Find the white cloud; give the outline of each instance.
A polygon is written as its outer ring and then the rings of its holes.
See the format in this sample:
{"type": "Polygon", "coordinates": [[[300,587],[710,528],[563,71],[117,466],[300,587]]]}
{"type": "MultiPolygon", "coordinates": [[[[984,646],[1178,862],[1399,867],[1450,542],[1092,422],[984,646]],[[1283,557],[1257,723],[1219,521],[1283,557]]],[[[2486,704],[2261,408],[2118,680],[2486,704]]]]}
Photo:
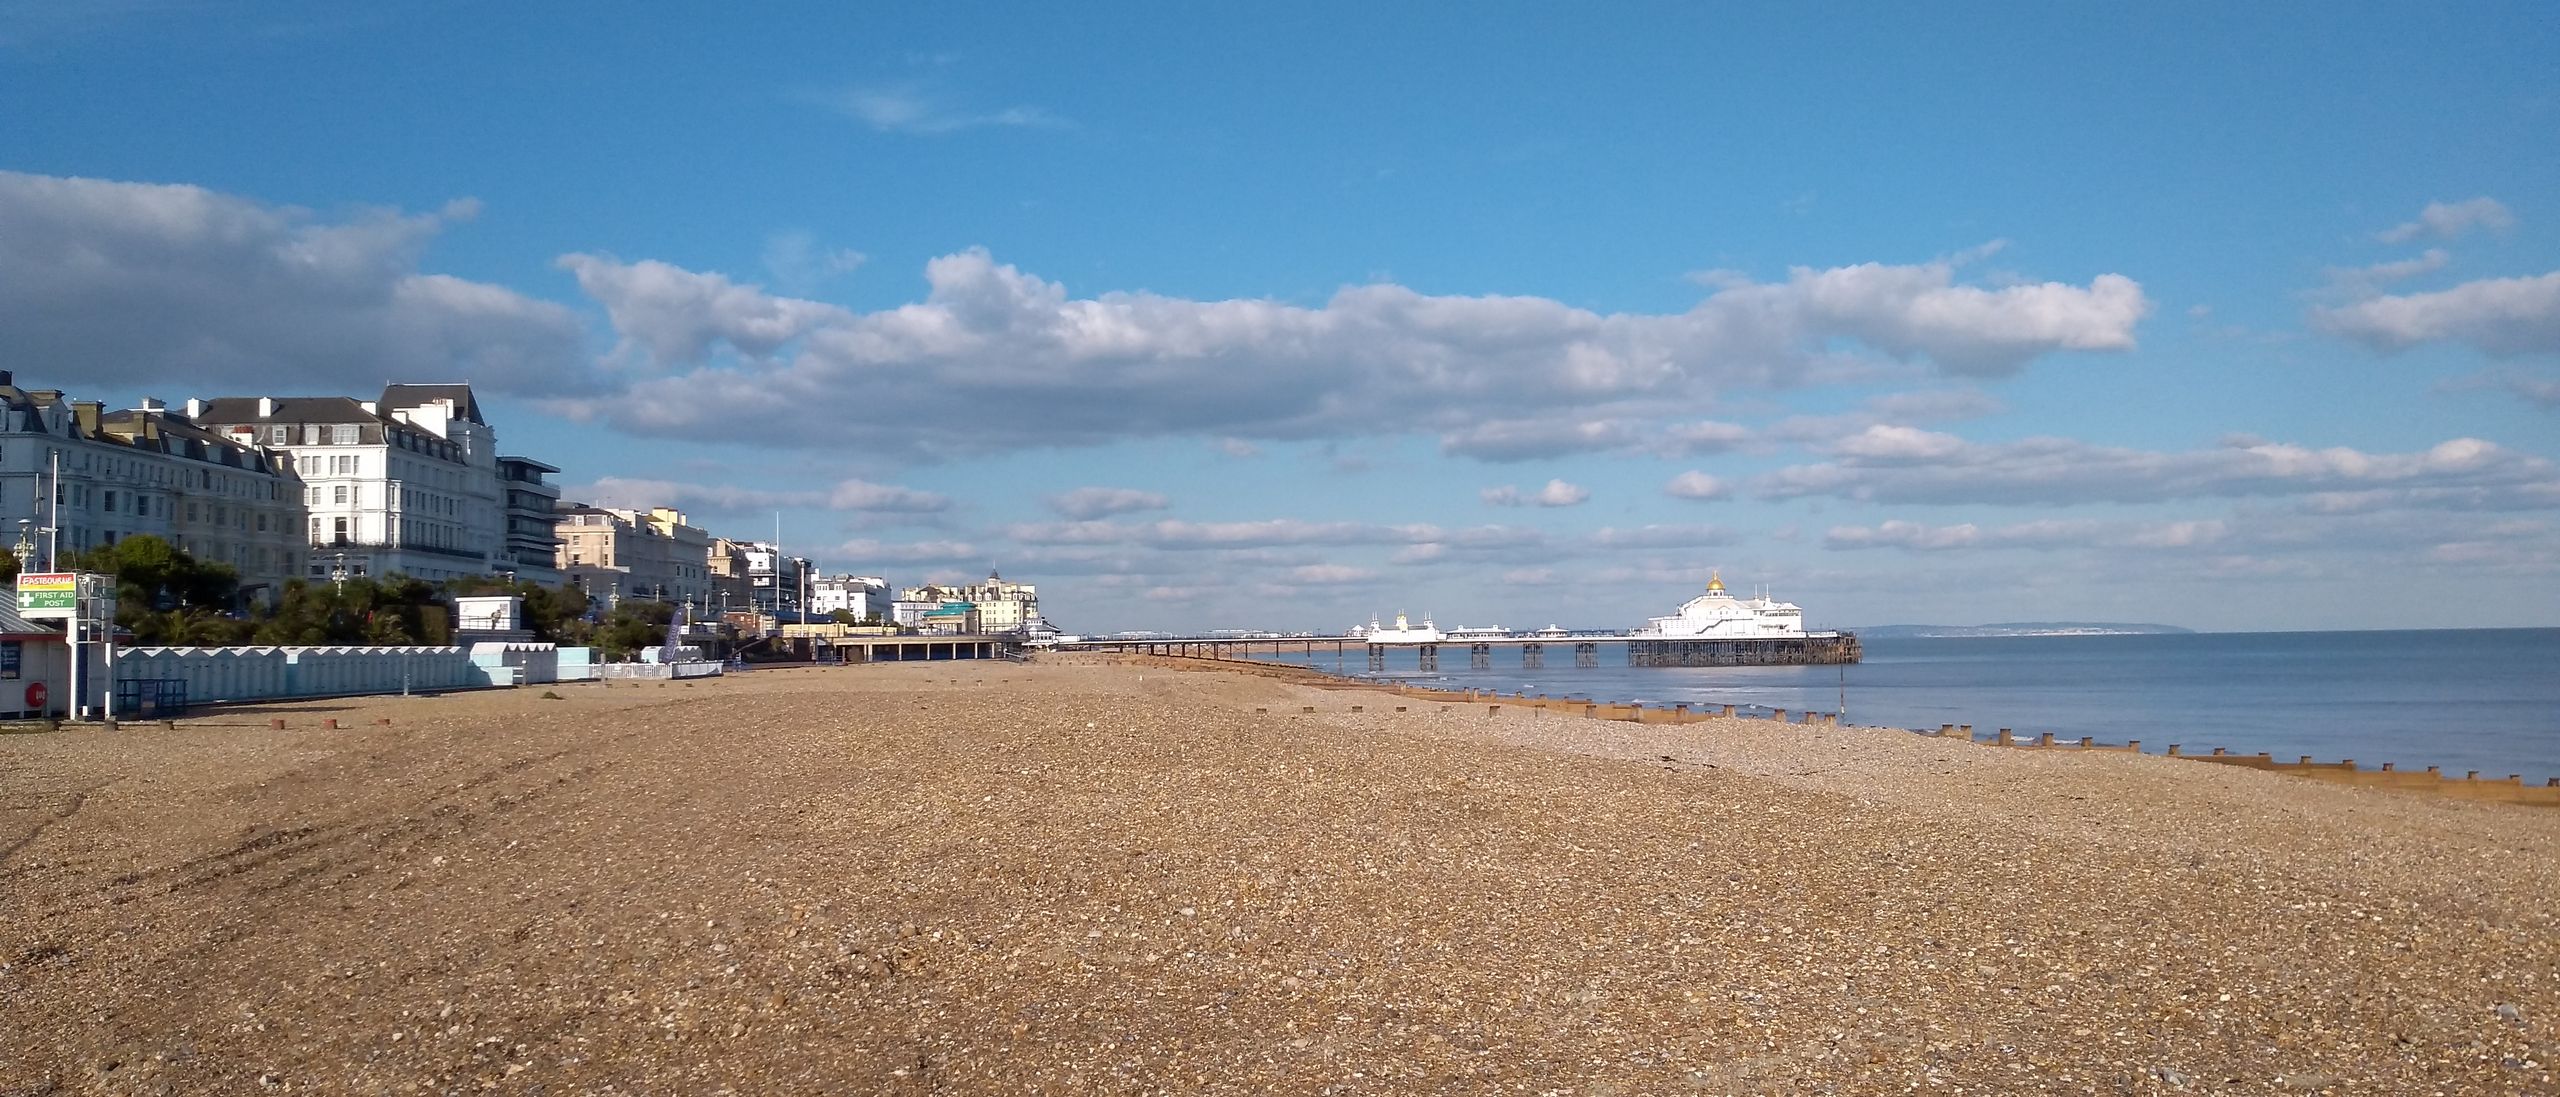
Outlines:
{"type": "Polygon", "coordinates": [[[1541,507],[1557,508],[1579,505],[1589,500],[1590,493],[1587,489],[1560,479],[1552,479],[1534,496],[1534,502],[1541,507]]]}
{"type": "Polygon", "coordinates": [[[910,514],[936,513],[949,509],[952,501],[945,495],[850,478],[823,489],[769,489],[642,478],[604,477],[590,484],[565,489],[563,496],[600,505],[629,509],[665,506],[683,510],[738,513],[784,509],[910,514]]]}
{"type": "Polygon", "coordinates": [[[812,292],[834,279],[857,270],[869,260],[864,253],[850,249],[821,247],[808,232],[788,230],[768,237],[762,259],[763,266],[776,285],[788,292],[802,294],[812,292]]]}
{"type": "Polygon", "coordinates": [[[627,264],[603,255],[571,254],[560,257],[556,265],[574,275],[582,291],[605,307],[609,320],[622,338],[615,354],[629,365],[678,366],[699,361],[717,345],[760,358],[816,331],[852,321],[852,314],[835,306],[802,299],[770,295],[757,285],[734,282],[718,273],[698,273],[651,259],[627,264]]]}
{"type": "Polygon", "coordinates": [[[2538,276],[2477,280],[2436,292],[2376,297],[2340,307],[2314,310],[2313,320],[2324,329],[2388,352],[2424,342],[2456,340],[2495,356],[2560,352],[2560,270],[2538,276]]]}
{"type": "Polygon", "coordinates": [[[2382,262],[2354,268],[2331,268],[2324,273],[2332,288],[2358,298],[2370,296],[2382,287],[2442,269],[2450,263],[2450,253],[2441,248],[2431,248],[2415,258],[2382,262]]]}
{"type": "Polygon", "coordinates": [[[2007,505],[2138,502],[2207,497],[2306,496],[2327,492],[2386,489],[2432,497],[2442,506],[2459,497],[2480,508],[2548,506],[2560,490],[2560,472],[2551,461],[2474,438],[2453,439],[2417,453],[2369,453],[2345,447],[2313,448],[2241,437],[2215,449],[2181,452],[2143,451],[2048,437],[1997,444],[1973,443],[1950,435],[1887,431],[1842,439],[1831,448],[1838,460],[1781,469],[1755,481],[1757,493],[1770,498],[1826,496],[1887,503],[1983,503],[2007,505]]]}
{"type": "Polygon", "coordinates": [[[2426,236],[2451,239],[2475,228],[2502,230],[2512,227],[2516,222],[2512,212],[2496,200],[2484,196],[2453,203],[2431,202],[2423,209],[2416,220],[2400,224],[2376,234],[2376,239],[2387,244],[2404,244],[2426,236]]]}
{"type": "Polygon", "coordinates": [[[1837,526],[1826,532],[1823,546],[1832,549],[1898,548],[1913,551],[1940,551],[1975,548],[2025,548],[2038,549],[2105,548],[2182,549],[2211,545],[2224,539],[2228,529],[2222,521],[2177,521],[2138,523],[2079,520],[2042,520],[1986,529],[1972,523],[1938,526],[1890,519],[1873,527],[1837,526]]]}
{"type": "Polygon", "coordinates": [[[1724,389],[1792,385],[1818,376],[1850,345],[1960,373],[2001,374],[2054,350],[2127,350],[2148,303],[2132,280],[2105,274],[2084,287],[2053,283],[1984,288],[1956,284],[1951,263],[1794,270],[1786,281],[1721,289],[1682,314],[1598,314],[1537,297],[1430,297],[1392,284],[1348,287],[1317,308],[1266,300],[1199,301],[1130,292],[1083,299],[974,250],[932,260],[924,301],[868,314],[765,293],[720,276],[578,254],[562,260],[611,316],[630,365],[649,364],[667,376],[633,373],[624,392],[566,406],[628,431],[785,445],[848,444],[932,455],[1182,434],[1231,439],[1297,439],[1395,432],[1445,433],[1450,452],[1498,458],[1622,446],[1692,453],[1734,444],[1747,433],[1730,425],[1688,424],[1648,434],[1609,409],[1697,406],[1724,389]],[[1541,407],[1562,430],[1504,418],[1525,407],[1541,407]],[[1003,432],[979,429],[990,417],[1009,425],[1003,432]]]}
{"type": "Polygon", "coordinates": [[[1728,498],[1731,493],[1730,485],[1716,477],[1698,470],[1689,470],[1681,473],[1666,483],[1663,490],[1672,497],[1701,501],[1708,501],[1728,498]]]}
{"type": "Polygon", "coordinates": [[[948,134],[974,128],[999,127],[1062,128],[1067,121],[1039,107],[1016,106],[990,111],[972,111],[954,107],[914,86],[852,88],[822,99],[828,107],[879,132],[929,136],[948,134]]]}
{"type": "Polygon", "coordinates": [[[986,558],[977,546],[965,541],[949,540],[933,540],[913,542],[885,542],[868,538],[847,541],[825,551],[823,559],[841,562],[856,569],[875,568],[879,565],[894,564],[927,567],[938,565],[952,569],[954,574],[963,574],[985,566],[986,558]]]}
{"type": "Polygon", "coordinates": [[[1440,436],[1440,450],[1445,454],[1495,462],[1518,462],[1591,452],[1647,453],[1662,456],[1725,452],[1751,441],[1752,431],[1737,424],[1715,421],[1655,424],[1628,418],[1571,419],[1551,417],[1489,420],[1440,436]]]}
{"type": "Polygon", "coordinates": [[[1480,499],[1489,505],[1515,507],[1533,504],[1542,507],[1565,507],[1578,505],[1588,500],[1590,494],[1587,489],[1559,479],[1551,479],[1545,486],[1533,493],[1525,493],[1514,485],[1504,485],[1479,491],[1480,499]]]}
{"type": "Polygon", "coordinates": [[[1603,550],[1685,548],[1732,544],[1736,538],[1731,532],[1712,525],[1689,525],[1655,524],[1632,529],[1605,527],[1592,532],[1585,540],[1589,546],[1603,550]]]}
{"type": "Polygon", "coordinates": [[[2483,390],[2499,390],[2546,411],[2560,411],[2560,377],[2520,368],[2506,367],[2487,369],[2440,381],[2434,388],[2441,392],[2459,392],[2483,390]]]}
{"type": "Polygon", "coordinates": [[[1909,421],[1945,421],[1977,419],[1999,414],[2007,410],[2005,402],[1981,389],[1967,387],[1927,389],[1879,395],[1866,402],[1866,412],[1883,419],[1909,421]]]}
{"type": "Polygon", "coordinates": [[[1365,582],[1375,578],[1376,573],[1367,569],[1343,565],[1321,564],[1302,566],[1290,569],[1285,574],[1289,581],[1296,584],[1313,585],[1338,585],[1365,582]]]}
{"type": "Polygon", "coordinates": [[[1837,455],[1870,462],[1925,462],[1941,460],[1963,451],[1969,443],[1955,435],[1909,427],[1878,424],[1835,441],[1828,448],[1837,455]]]}
{"type": "Polygon", "coordinates": [[[0,171],[0,347],[0,360],[15,362],[25,383],[36,369],[59,372],[50,383],[93,387],[182,383],[208,396],[233,387],[263,392],[375,390],[386,379],[466,379],[489,391],[546,394],[592,389],[579,321],[570,310],[501,287],[418,270],[426,246],[449,226],[473,218],[478,204],[462,199],[433,214],[366,209],[333,217],[188,186],[127,183],[0,171]]]}
{"type": "Polygon", "coordinates": [[[1082,521],[1131,512],[1168,509],[1169,501],[1163,494],[1132,489],[1088,486],[1048,497],[1046,502],[1052,510],[1069,519],[1082,521]]]}

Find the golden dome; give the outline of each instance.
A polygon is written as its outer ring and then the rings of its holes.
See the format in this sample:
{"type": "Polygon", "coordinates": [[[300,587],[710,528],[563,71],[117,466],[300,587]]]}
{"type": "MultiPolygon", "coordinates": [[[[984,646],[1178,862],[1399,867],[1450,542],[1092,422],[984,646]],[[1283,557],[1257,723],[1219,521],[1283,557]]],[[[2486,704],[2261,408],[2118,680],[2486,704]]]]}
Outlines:
{"type": "Polygon", "coordinates": [[[1720,572],[1711,572],[1711,578],[1710,582],[1707,586],[1707,590],[1711,593],[1723,591],[1725,589],[1720,579],[1720,572]]]}

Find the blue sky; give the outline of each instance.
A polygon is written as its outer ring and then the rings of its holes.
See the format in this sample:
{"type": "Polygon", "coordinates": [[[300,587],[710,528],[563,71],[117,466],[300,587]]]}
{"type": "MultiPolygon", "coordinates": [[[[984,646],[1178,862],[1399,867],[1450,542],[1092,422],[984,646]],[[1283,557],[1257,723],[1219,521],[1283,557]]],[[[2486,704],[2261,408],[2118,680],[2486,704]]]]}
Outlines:
{"type": "Polygon", "coordinates": [[[109,398],[368,391],[386,380],[472,380],[510,448],[562,465],[574,498],[678,505],[718,532],[761,537],[774,512],[823,565],[911,582],[1002,570],[1037,582],[1062,628],[1341,627],[1402,608],[1462,623],[1626,625],[1678,603],[1713,570],[1804,604],[1816,625],[2102,618],[2228,629],[2560,624],[2560,84],[2560,26],[2543,6],[1948,6],[1817,20],[1786,6],[1593,10],[1493,4],[1468,17],[1312,3],[1252,14],[1181,5],[766,7],[749,19],[663,5],[0,3],[0,353],[25,381],[109,398]]]}

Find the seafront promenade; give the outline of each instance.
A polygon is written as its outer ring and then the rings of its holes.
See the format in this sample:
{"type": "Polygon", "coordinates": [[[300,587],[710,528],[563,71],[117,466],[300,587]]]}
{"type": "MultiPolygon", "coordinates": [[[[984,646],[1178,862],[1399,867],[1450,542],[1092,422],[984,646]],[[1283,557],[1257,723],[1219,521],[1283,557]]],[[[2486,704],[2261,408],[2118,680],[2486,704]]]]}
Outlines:
{"type": "Polygon", "coordinates": [[[1048,657],[1032,665],[917,663],[764,672],[732,679],[283,705],[158,725],[0,737],[0,989],[10,1008],[0,1092],[491,1092],[2180,1093],[2501,1093],[2552,1091],[2560,1039],[2560,811],[2400,794],[2129,753],[1994,749],[1948,738],[1768,720],[1606,721],[1545,709],[1312,687],[1273,667],[1191,668],[1048,657]]]}

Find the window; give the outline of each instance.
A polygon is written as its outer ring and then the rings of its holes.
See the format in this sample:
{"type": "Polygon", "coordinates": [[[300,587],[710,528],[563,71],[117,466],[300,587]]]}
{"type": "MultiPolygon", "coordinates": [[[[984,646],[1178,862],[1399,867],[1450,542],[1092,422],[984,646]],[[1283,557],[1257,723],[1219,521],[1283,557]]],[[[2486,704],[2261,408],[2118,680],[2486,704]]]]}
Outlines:
{"type": "Polygon", "coordinates": [[[273,445],[284,445],[288,443],[289,433],[289,427],[284,425],[274,425],[268,430],[269,442],[273,445]]]}
{"type": "Polygon", "coordinates": [[[333,488],[333,503],[341,505],[348,503],[349,499],[349,487],[345,485],[338,485],[333,488]]]}
{"type": "Polygon", "coordinates": [[[358,426],[351,424],[332,425],[330,442],[334,445],[354,445],[359,443],[358,426]]]}
{"type": "Polygon", "coordinates": [[[349,527],[349,519],[345,517],[336,517],[334,521],[335,539],[342,543],[348,539],[349,527]]]}
{"type": "Polygon", "coordinates": [[[316,424],[305,424],[303,428],[303,442],[307,445],[315,445],[320,443],[320,427],[316,424]]]}
{"type": "Polygon", "coordinates": [[[108,513],[113,513],[116,508],[116,492],[107,490],[103,495],[103,510],[108,513]]]}

